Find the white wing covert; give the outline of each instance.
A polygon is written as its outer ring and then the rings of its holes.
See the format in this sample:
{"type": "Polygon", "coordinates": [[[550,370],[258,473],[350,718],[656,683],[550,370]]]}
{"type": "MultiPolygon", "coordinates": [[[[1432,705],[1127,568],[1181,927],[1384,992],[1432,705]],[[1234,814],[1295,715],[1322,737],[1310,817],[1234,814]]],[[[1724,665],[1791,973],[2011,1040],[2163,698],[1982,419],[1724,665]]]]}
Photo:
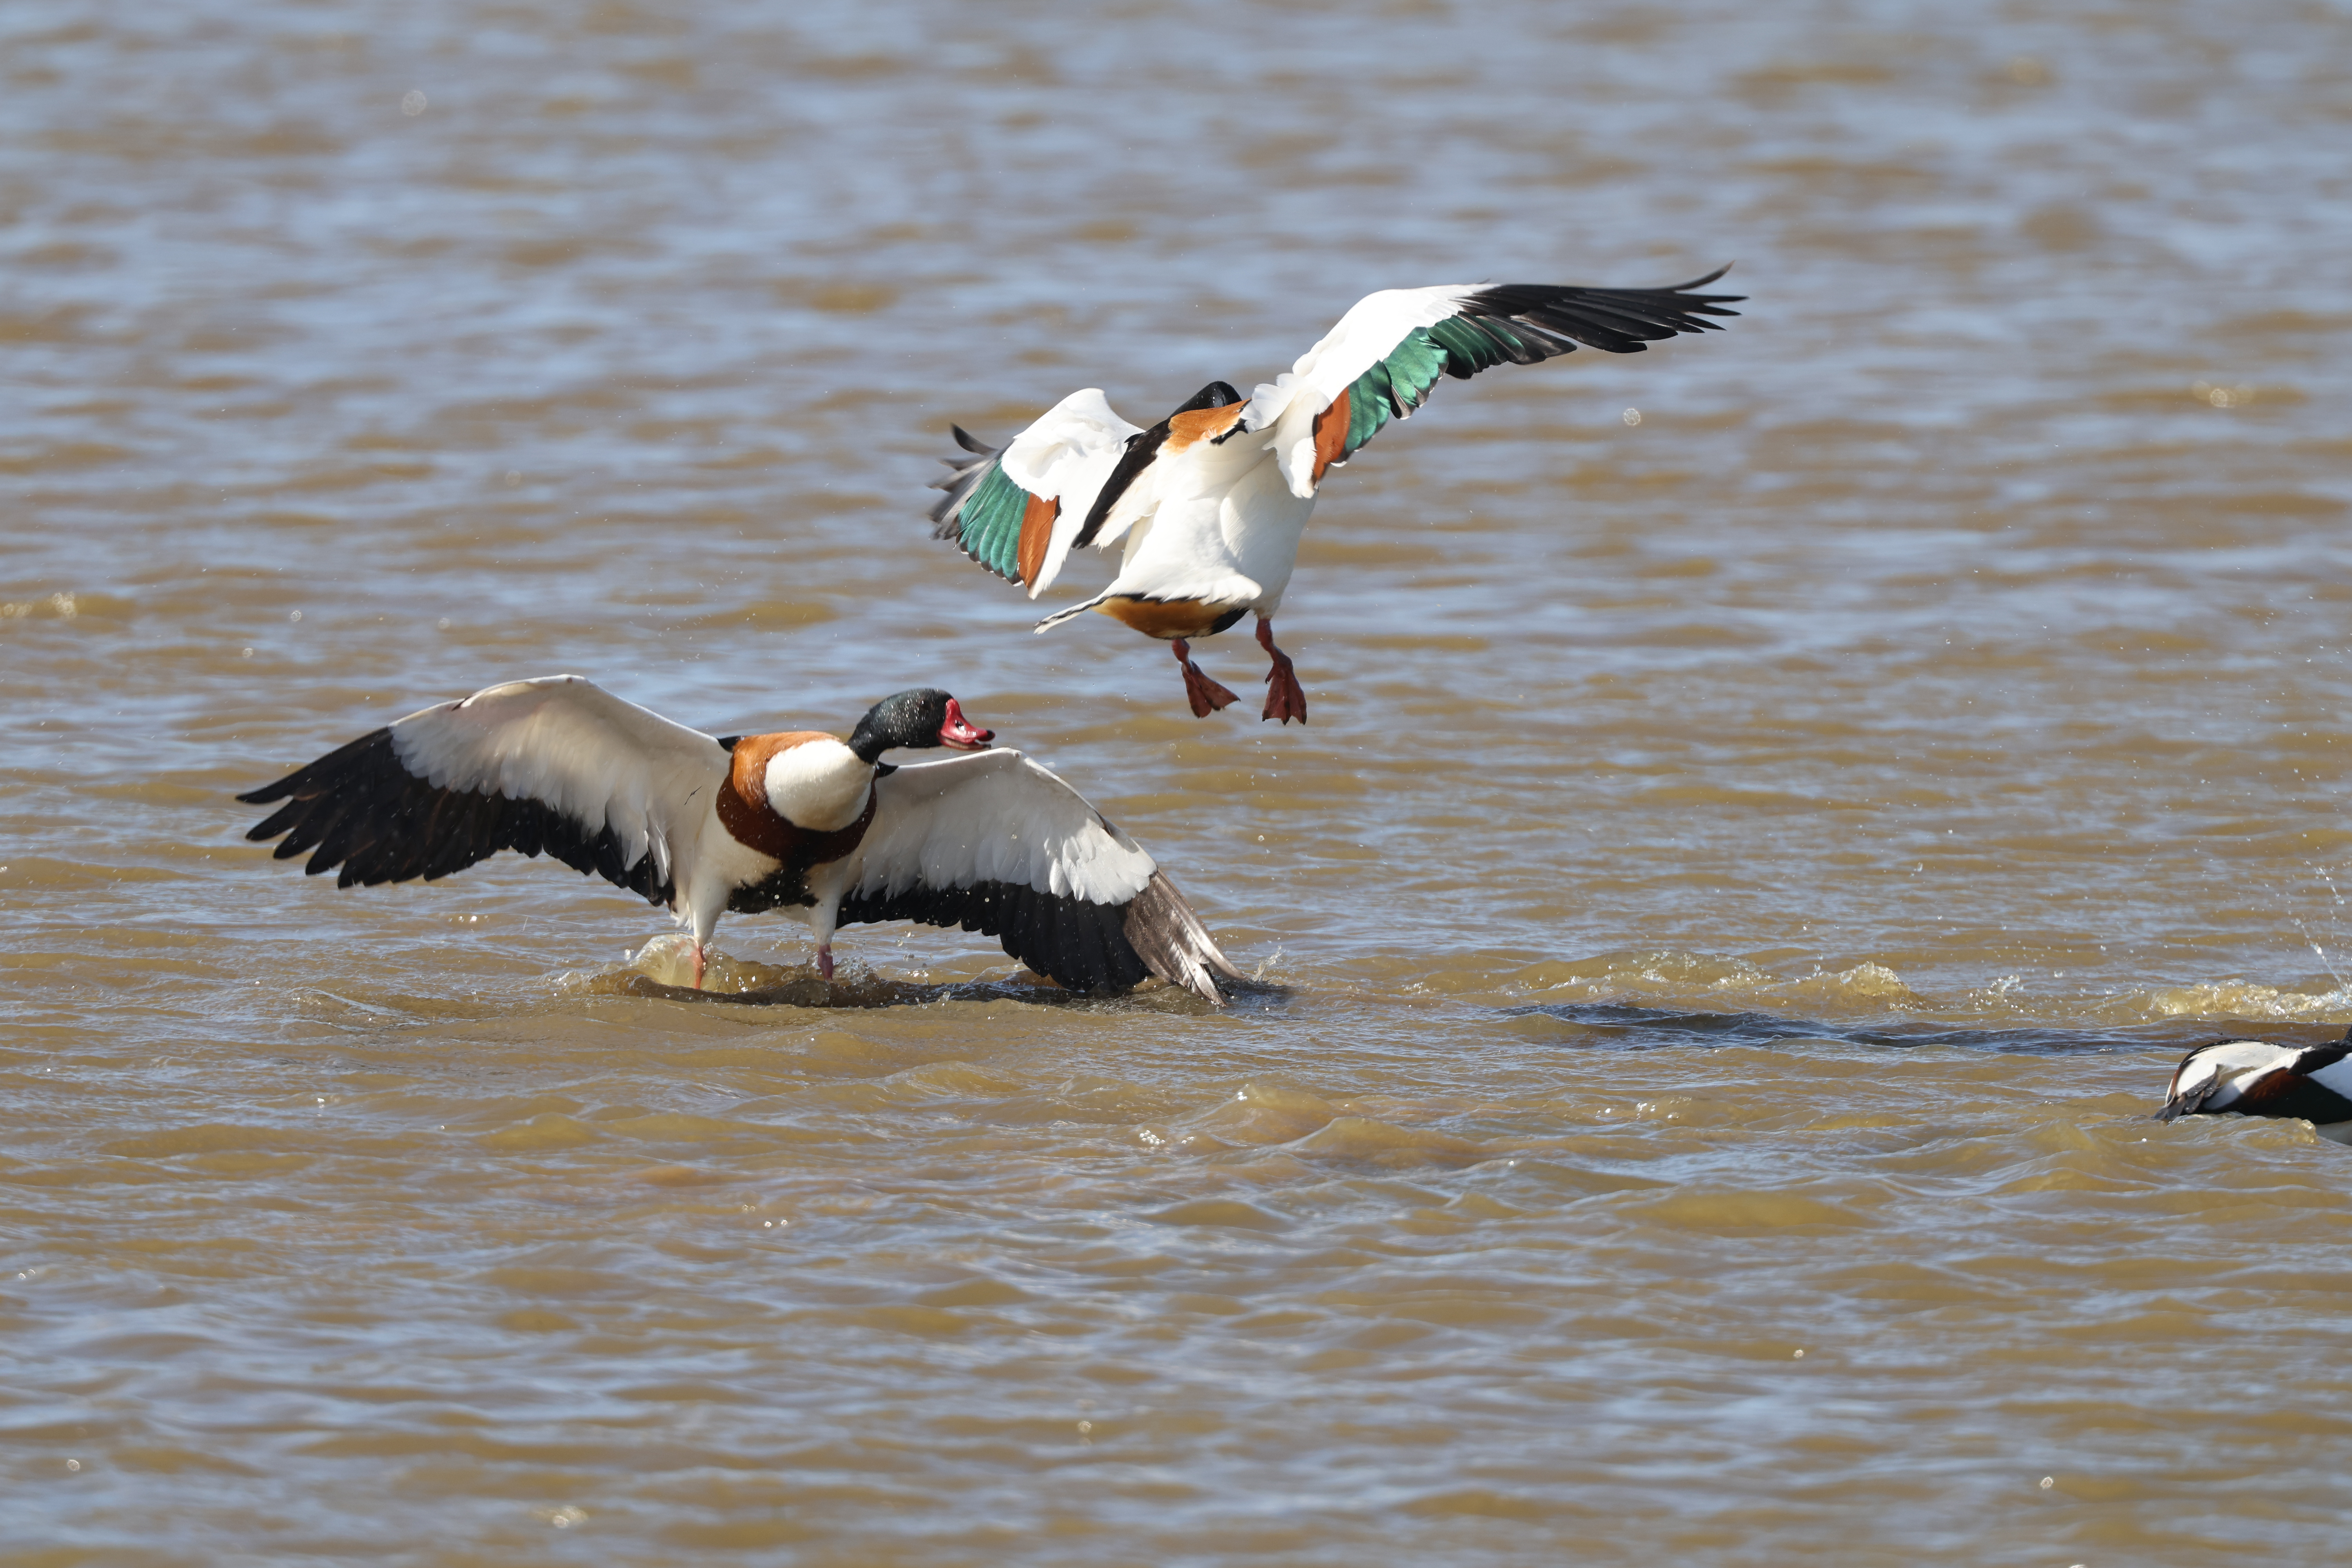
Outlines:
{"type": "Polygon", "coordinates": [[[1426,328],[1456,314],[1476,285],[1381,290],[1361,299],[1286,372],[1255,388],[1244,423],[1251,430],[1276,427],[1275,444],[1284,474],[1297,490],[1302,464],[1311,470],[1302,495],[1311,494],[1320,474],[1312,474],[1314,426],[1318,417],[1418,328],[1426,328]]]}
{"type": "Polygon", "coordinates": [[[1008,953],[1069,990],[1087,994],[1117,994],[1153,974],[1221,1005],[1218,977],[1242,978],[1147,852],[1106,819],[1064,781],[1015,751],[1002,750],[902,767],[877,782],[876,819],[843,872],[840,924],[902,919],[998,936],[1008,953]]]}
{"type": "Polygon", "coordinates": [[[1150,856],[1108,822],[1070,784],[1014,749],[1000,749],[942,761],[906,765],[878,783],[876,818],[860,846],[850,886],[852,895],[895,898],[919,888],[950,889],[996,881],[1049,896],[1098,904],[1122,905],[1143,889],[1156,866],[1150,856]]]}
{"type": "Polygon", "coordinates": [[[729,755],[715,739],[618,699],[579,676],[559,676],[507,683],[408,715],[241,799],[253,804],[289,803],[247,836],[257,841],[288,834],[273,853],[280,859],[315,850],[306,870],[314,875],[341,866],[340,886],[439,878],[510,847],[529,856],[544,853],[663,903],[672,896],[676,855],[696,838],[729,768],[729,755]]]}
{"type": "Polygon", "coordinates": [[[1649,342],[1718,329],[1707,317],[1738,315],[1723,306],[1742,297],[1691,293],[1720,277],[1725,269],[1666,289],[1622,289],[1544,285],[1454,285],[1378,291],[1359,301],[1291,370],[1255,389],[1244,423],[1252,431],[1272,427],[1280,471],[1297,497],[1310,497],[1329,468],[1342,464],[1392,418],[1410,418],[1443,374],[1464,380],[1501,363],[1531,363],[1572,352],[1580,344],[1614,353],[1643,353],[1649,342]]]}

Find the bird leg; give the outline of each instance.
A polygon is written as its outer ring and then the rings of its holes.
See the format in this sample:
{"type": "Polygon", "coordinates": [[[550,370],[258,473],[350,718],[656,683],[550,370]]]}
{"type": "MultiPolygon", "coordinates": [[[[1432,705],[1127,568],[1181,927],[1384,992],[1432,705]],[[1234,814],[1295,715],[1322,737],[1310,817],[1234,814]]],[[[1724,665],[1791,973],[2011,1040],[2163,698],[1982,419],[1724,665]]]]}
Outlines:
{"type": "Polygon", "coordinates": [[[1294,718],[1303,725],[1307,722],[1307,701],[1296,675],[1292,659],[1275,646],[1272,637],[1270,618],[1261,616],[1256,623],[1256,641],[1270,655],[1271,664],[1265,679],[1270,688],[1261,720],[1278,720],[1286,725],[1294,718]]]}
{"type": "Polygon", "coordinates": [[[1199,718],[1203,718],[1238,700],[1238,695],[1207,677],[1191,659],[1189,647],[1185,639],[1176,637],[1171,643],[1173,653],[1182,668],[1188,699],[1192,713],[1199,718]]]}
{"type": "Polygon", "coordinates": [[[706,969],[706,950],[701,942],[695,942],[692,948],[692,988],[698,990],[702,988],[706,969]]]}
{"type": "Polygon", "coordinates": [[[817,968],[822,978],[829,983],[834,979],[835,965],[829,943],[820,943],[817,957],[817,968]]]}

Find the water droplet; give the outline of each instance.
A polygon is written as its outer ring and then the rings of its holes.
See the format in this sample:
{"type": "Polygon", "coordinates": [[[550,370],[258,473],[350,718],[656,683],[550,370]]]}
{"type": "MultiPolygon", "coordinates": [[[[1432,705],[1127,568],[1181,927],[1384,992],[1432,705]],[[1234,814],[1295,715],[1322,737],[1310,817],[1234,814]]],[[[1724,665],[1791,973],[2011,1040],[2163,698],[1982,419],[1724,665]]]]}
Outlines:
{"type": "Polygon", "coordinates": [[[69,1473],[77,1473],[82,1468],[81,1462],[77,1458],[68,1458],[66,1462],[66,1468],[69,1473]]]}
{"type": "Polygon", "coordinates": [[[290,623],[300,623],[303,618],[303,611],[297,609],[290,612],[289,618],[290,623]]]}
{"type": "Polygon", "coordinates": [[[2039,1483],[2040,1489],[2046,1490],[2052,1489],[2054,1486],[2054,1477],[2046,1476],[2042,1478],[2039,1483]]]}
{"type": "Polygon", "coordinates": [[[422,114],[430,103],[425,94],[420,89],[412,89],[404,95],[400,101],[401,111],[405,116],[412,118],[422,114]]]}
{"type": "Polygon", "coordinates": [[[1643,417],[1639,410],[1633,407],[1627,407],[1622,412],[1621,417],[1623,424],[1628,426],[1635,426],[1641,425],[1643,417]]]}

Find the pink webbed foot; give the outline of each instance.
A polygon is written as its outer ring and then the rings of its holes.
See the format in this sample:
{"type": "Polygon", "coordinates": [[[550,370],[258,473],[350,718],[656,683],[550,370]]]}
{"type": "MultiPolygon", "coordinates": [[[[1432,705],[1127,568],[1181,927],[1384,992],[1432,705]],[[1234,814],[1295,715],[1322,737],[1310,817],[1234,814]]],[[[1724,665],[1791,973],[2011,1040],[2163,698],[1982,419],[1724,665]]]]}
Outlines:
{"type": "Polygon", "coordinates": [[[1195,717],[1203,718],[1237,701],[1238,695],[1209,678],[1191,660],[1188,642],[1180,638],[1171,640],[1173,653],[1182,668],[1189,704],[1195,717]]]}
{"type": "Polygon", "coordinates": [[[835,960],[828,943],[820,945],[817,956],[817,968],[821,977],[829,983],[834,979],[835,968],[835,960]]]}
{"type": "Polygon", "coordinates": [[[1286,724],[1295,719],[1303,725],[1307,722],[1307,704],[1303,690],[1296,676],[1292,659],[1273,644],[1270,619],[1262,618],[1257,622],[1256,639],[1272,661],[1266,678],[1269,690],[1261,720],[1277,720],[1286,724]]]}

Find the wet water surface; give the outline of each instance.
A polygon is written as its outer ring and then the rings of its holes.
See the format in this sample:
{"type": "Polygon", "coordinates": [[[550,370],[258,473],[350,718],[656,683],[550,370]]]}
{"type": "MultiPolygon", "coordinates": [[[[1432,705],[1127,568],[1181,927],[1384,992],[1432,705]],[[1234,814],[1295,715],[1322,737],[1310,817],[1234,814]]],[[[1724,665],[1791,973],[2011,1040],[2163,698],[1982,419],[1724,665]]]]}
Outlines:
{"type": "MultiPolygon", "coordinates": [[[[2352,20],[2326,6],[1397,8],[456,5],[25,3],[0,16],[0,1561],[969,1563],[2181,1563],[2325,1560],[2339,1531],[2352,1164],[2300,1122],[2147,1120],[2179,1053],[2227,1032],[2315,1042],[2342,1032],[2350,503],[2345,249],[2352,20]],[[440,884],[340,892],[247,845],[233,795],[429,700],[566,669],[713,732],[847,725],[888,690],[930,683],[1070,779],[1160,858],[1262,991],[1219,1013],[1165,991],[1104,1002],[1053,993],[966,933],[853,927],[828,989],[790,921],[730,917],[710,998],[688,995],[665,919],[619,890],[510,856],[440,884]],[[998,440],[1077,385],[1148,421],[1210,379],[1267,380],[1370,289],[1465,279],[1665,284],[1736,258],[1743,315],[1719,335],[1452,382],[1327,487],[1278,626],[1313,704],[1307,729],[1259,725],[1247,628],[1195,646],[1245,705],[1196,722],[1165,650],[1093,618],[1032,637],[1037,606],[929,538],[922,515],[951,419],[998,440]]],[[[1047,605],[1100,585],[1078,562],[1047,605]]]]}

